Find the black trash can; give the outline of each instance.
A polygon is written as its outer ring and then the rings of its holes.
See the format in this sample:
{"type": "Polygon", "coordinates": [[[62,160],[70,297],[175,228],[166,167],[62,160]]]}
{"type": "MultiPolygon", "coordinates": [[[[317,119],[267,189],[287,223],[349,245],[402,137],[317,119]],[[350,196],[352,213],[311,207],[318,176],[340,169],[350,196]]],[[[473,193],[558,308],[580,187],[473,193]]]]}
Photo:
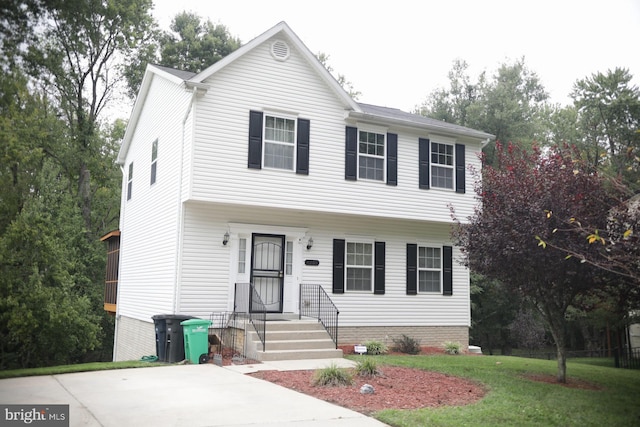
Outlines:
{"type": "Polygon", "coordinates": [[[174,314],[160,314],[152,316],[155,325],[156,335],[156,353],[159,361],[173,363],[180,362],[185,359],[183,327],[179,324],[183,321],[188,320],[193,318],[193,316],[174,314]]]}
{"type": "Polygon", "coordinates": [[[182,362],[185,358],[184,338],[183,329],[180,322],[194,318],[192,316],[178,315],[167,315],[166,320],[166,354],[167,362],[171,363],[182,362]]]}
{"type": "Polygon", "coordinates": [[[166,362],[166,315],[153,315],[152,318],[154,322],[156,337],[156,356],[158,357],[158,361],[162,362],[166,362]]]}

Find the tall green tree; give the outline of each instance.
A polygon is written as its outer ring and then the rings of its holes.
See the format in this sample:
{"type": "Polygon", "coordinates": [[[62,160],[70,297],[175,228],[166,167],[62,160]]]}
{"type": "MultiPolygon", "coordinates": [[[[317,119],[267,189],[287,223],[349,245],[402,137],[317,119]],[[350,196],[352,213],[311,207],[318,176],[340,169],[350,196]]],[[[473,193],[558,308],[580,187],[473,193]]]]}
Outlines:
{"type": "MultiPolygon", "coordinates": [[[[464,61],[458,60],[454,62],[453,68],[449,73],[450,86],[433,92],[418,110],[420,114],[465,126],[483,130],[496,136],[495,141],[502,142],[516,142],[530,146],[532,142],[538,138],[542,131],[542,113],[548,99],[548,94],[536,73],[527,67],[523,58],[511,63],[503,63],[489,79],[483,71],[474,83],[468,73],[468,64],[464,61]]],[[[496,142],[490,142],[484,149],[487,164],[493,164],[496,142]]]]}
{"type": "Polygon", "coordinates": [[[571,94],[577,112],[582,138],[582,148],[599,168],[621,178],[634,190],[640,190],[640,89],[631,83],[633,77],[628,69],[617,68],[603,73],[599,72],[577,81],[571,94]]]}
{"type": "Polygon", "coordinates": [[[123,83],[121,72],[124,58],[133,55],[140,42],[146,39],[153,26],[153,20],[150,13],[151,0],[54,0],[46,3],[46,13],[38,25],[38,41],[30,47],[25,59],[36,86],[47,92],[67,124],[69,133],[66,145],[49,148],[48,154],[57,160],[74,185],[75,194],[83,216],[86,231],[92,239],[99,233],[94,226],[92,215],[92,172],[96,165],[94,161],[102,149],[101,140],[98,136],[101,116],[106,106],[117,93],[119,84],[123,83]]]}
{"type": "Polygon", "coordinates": [[[135,97],[138,91],[148,63],[157,63],[161,65],[196,73],[200,72],[212,65],[241,46],[241,42],[239,38],[232,36],[228,28],[221,24],[213,24],[210,19],[205,20],[196,13],[183,11],[175,16],[172,20],[169,31],[160,30],[154,32],[150,38],[146,40],[138,54],[131,63],[126,72],[128,84],[129,95],[135,97]]]}

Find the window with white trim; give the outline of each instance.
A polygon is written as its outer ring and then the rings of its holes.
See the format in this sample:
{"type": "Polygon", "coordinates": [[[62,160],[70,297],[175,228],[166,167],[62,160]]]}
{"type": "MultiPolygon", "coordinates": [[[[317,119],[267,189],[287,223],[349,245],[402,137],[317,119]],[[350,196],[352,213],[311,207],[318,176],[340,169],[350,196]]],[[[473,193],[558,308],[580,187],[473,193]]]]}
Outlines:
{"type": "Polygon", "coordinates": [[[360,130],[358,144],[358,174],[360,179],[367,179],[384,181],[385,159],[385,135],[383,134],[360,130]]]}
{"type": "Polygon", "coordinates": [[[287,241],[286,243],[285,256],[285,275],[289,276],[292,275],[293,259],[293,242],[291,241],[287,241]]]}
{"type": "Polygon", "coordinates": [[[150,185],[152,185],[156,182],[157,166],[158,144],[158,139],[157,139],[153,142],[152,147],[151,164],[151,168],[150,185]]]}
{"type": "Polygon", "coordinates": [[[245,238],[239,238],[238,243],[239,241],[238,248],[238,273],[242,274],[246,272],[246,247],[247,239],[245,238]]]}
{"type": "Polygon", "coordinates": [[[432,142],[431,145],[431,186],[437,188],[454,189],[454,147],[452,144],[448,144],[432,142]]]}
{"type": "Polygon", "coordinates": [[[442,265],[441,248],[437,247],[421,247],[418,248],[418,292],[441,292],[441,277],[442,265]]]}
{"type": "Polygon", "coordinates": [[[264,150],[263,148],[264,157],[263,161],[264,167],[290,170],[294,170],[295,160],[296,128],[296,120],[283,117],[279,117],[265,114],[264,125],[264,150]]]}
{"type": "Polygon", "coordinates": [[[133,170],[133,163],[132,161],[129,165],[128,175],[127,180],[127,200],[130,200],[132,197],[132,190],[133,170]]]}
{"type": "Polygon", "coordinates": [[[345,291],[362,291],[371,292],[373,288],[373,243],[346,242],[346,276],[345,291]]]}

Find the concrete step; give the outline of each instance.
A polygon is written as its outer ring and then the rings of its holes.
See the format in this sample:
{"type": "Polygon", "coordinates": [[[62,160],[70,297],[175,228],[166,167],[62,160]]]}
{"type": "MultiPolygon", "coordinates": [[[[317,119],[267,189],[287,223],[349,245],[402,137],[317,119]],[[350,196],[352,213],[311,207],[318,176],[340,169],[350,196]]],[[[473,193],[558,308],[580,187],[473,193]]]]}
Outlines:
{"type": "Polygon", "coordinates": [[[268,351],[264,352],[260,351],[256,352],[256,356],[259,361],[295,360],[310,359],[342,358],[343,356],[342,350],[338,349],[328,349],[326,350],[317,349],[313,350],[290,350],[268,351]]]}
{"type": "Polygon", "coordinates": [[[274,340],[266,342],[266,351],[292,350],[300,350],[323,349],[329,349],[327,350],[335,349],[335,344],[329,337],[324,339],[300,340],[284,340],[278,341],[274,340]]]}
{"type": "MultiPolygon", "coordinates": [[[[321,339],[329,337],[328,334],[324,329],[320,330],[296,331],[270,331],[268,328],[265,334],[267,343],[269,341],[300,340],[321,339]]],[[[259,341],[258,334],[254,331],[249,331],[249,339],[255,341],[259,341]]]]}
{"type": "Polygon", "coordinates": [[[302,320],[288,321],[267,321],[265,326],[267,331],[292,331],[315,330],[324,330],[322,324],[315,320],[302,320]]]}

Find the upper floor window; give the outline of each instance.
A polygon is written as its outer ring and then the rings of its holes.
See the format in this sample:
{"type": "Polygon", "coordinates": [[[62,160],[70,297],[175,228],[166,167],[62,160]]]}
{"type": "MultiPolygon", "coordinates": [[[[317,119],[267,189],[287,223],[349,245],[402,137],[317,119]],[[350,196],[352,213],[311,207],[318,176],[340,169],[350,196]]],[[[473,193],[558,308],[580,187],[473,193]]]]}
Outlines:
{"type": "Polygon", "coordinates": [[[454,189],[454,145],[449,144],[431,142],[431,183],[432,187],[450,189],[454,189]]]}
{"type": "Polygon", "coordinates": [[[158,138],[153,142],[152,147],[151,164],[151,168],[150,185],[152,185],[156,182],[157,166],[158,143],[158,138]]]}
{"type": "Polygon", "coordinates": [[[270,168],[293,170],[298,174],[309,174],[309,166],[310,121],[307,119],[287,117],[282,115],[268,114],[258,111],[250,111],[249,128],[249,140],[248,167],[253,169],[270,168]]]}
{"type": "Polygon", "coordinates": [[[419,188],[423,189],[438,188],[450,190],[455,190],[456,193],[464,194],[466,185],[465,168],[466,170],[465,155],[465,145],[458,143],[448,143],[431,141],[426,138],[419,138],[419,151],[418,156],[419,168],[418,172],[419,178],[419,188]]]}
{"type": "Polygon", "coordinates": [[[359,133],[358,160],[359,166],[359,178],[383,181],[384,179],[385,151],[385,135],[361,130],[359,133]]]}
{"type": "Polygon", "coordinates": [[[293,170],[295,157],[295,120],[267,115],[265,115],[264,132],[264,166],[274,168],[293,170]]]}
{"type": "Polygon", "coordinates": [[[351,126],[346,126],[345,131],[345,180],[351,180],[366,179],[386,182],[387,185],[397,186],[398,182],[398,134],[392,133],[381,133],[371,130],[361,129],[351,126]]]}
{"type": "Polygon", "coordinates": [[[132,190],[133,170],[133,163],[132,161],[129,165],[128,175],[127,180],[127,200],[130,200],[132,196],[132,190]]]}

